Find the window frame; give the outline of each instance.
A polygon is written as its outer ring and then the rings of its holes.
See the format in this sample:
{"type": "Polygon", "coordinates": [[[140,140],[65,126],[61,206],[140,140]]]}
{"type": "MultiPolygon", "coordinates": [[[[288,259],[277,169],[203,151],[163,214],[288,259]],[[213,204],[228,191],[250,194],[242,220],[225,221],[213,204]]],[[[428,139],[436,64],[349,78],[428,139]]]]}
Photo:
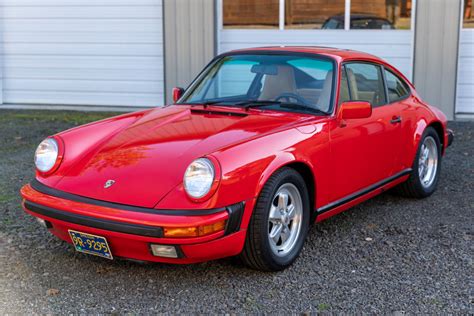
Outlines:
{"type": "MultiPolygon", "coordinates": [[[[335,31],[337,32],[354,30],[361,31],[356,29],[351,29],[351,0],[344,0],[344,12],[343,29],[332,29],[329,31],[335,31]]],[[[279,14],[278,19],[279,23],[277,27],[268,30],[293,30],[293,29],[285,27],[286,21],[285,22],[286,8],[286,0],[279,0],[279,14]]],[[[396,28],[387,30],[381,29],[372,29],[368,31],[391,31],[389,32],[398,31],[414,31],[414,20],[416,17],[417,0],[412,0],[412,11],[410,17],[410,29],[398,29],[396,28]]],[[[224,0],[217,0],[218,16],[218,27],[221,30],[225,30],[224,21],[224,0]]],[[[461,18],[461,25],[463,20],[461,18]]],[[[262,30],[261,28],[256,30],[262,30]]]]}
{"type": "MultiPolygon", "coordinates": [[[[389,105],[388,94],[387,86],[385,78],[384,67],[385,65],[382,64],[374,61],[359,59],[350,59],[352,60],[348,60],[341,63],[341,67],[343,67],[345,72],[346,70],[347,71],[345,67],[347,64],[354,64],[352,63],[361,64],[367,64],[372,65],[380,69],[382,79],[384,95],[385,97],[385,101],[383,104],[377,105],[376,106],[371,103],[371,107],[374,108],[383,107],[381,106],[389,105]]],[[[350,84],[348,84],[349,88],[349,94],[352,102],[358,101],[362,101],[367,102],[364,100],[352,100],[352,93],[351,89],[350,84]]],[[[347,72],[346,71],[346,76],[347,76],[347,72]]]]}
{"type": "Polygon", "coordinates": [[[337,104],[338,108],[342,103],[352,101],[352,93],[350,85],[348,79],[347,71],[345,65],[345,63],[341,63],[340,65],[339,78],[339,82],[337,96],[337,104]],[[341,102],[340,98],[341,94],[341,89],[343,73],[345,74],[347,83],[347,87],[349,96],[349,101],[347,101],[341,102]]]}
{"type": "Polygon", "coordinates": [[[386,66],[387,65],[382,65],[384,71],[383,72],[384,83],[386,92],[386,97],[387,103],[384,105],[390,105],[394,103],[400,102],[409,98],[412,94],[412,90],[410,85],[398,74],[392,69],[386,66]],[[404,96],[399,98],[393,101],[390,101],[389,97],[388,88],[388,82],[387,80],[385,71],[389,72],[402,82],[405,86],[406,89],[407,87],[408,93],[404,96]]]}
{"type": "Polygon", "coordinates": [[[185,105],[189,103],[181,101],[189,97],[189,95],[201,82],[210,70],[213,67],[223,59],[228,56],[249,55],[291,55],[324,60],[331,62],[334,75],[332,79],[332,87],[330,103],[330,107],[327,112],[327,116],[333,116],[337,109],[336,99],[338,101],[338,90],[340,78],[338,68],[338,62],[336,58],[326,55],[315,53],[292,51],[262,50],[264,49],[250,49],[242,51],[232,51],[223,53],[216,56],[208,63],[186,88],[184,93],[181,97],[175,104],[178,105],[185,105]]]}
{"type": "Polygon", "coordinates": [[[460,16],[460,27],[461,31],[468,30],[466,31],[474,30],[474,27],[465,27],[465,4],[467,0],[463,0],[461,1],[460,16]]]}

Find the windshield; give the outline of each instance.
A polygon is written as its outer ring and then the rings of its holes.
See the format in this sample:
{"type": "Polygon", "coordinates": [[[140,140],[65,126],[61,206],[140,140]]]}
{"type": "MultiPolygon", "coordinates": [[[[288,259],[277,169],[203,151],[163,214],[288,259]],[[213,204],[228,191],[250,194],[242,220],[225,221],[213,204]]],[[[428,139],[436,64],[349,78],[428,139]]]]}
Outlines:
{"type": "Polygon", "coordinates": [[[229,55],[217,60],[207,68],[185,93],[179,103],[206,104],[220,104],[232,106],[240,106],[251,107],[256,106],[285,111],[320,112],[328,113],[332,110],[334,64],[331,60],[319,57],[309,57],[305,55],[229,55]]]}

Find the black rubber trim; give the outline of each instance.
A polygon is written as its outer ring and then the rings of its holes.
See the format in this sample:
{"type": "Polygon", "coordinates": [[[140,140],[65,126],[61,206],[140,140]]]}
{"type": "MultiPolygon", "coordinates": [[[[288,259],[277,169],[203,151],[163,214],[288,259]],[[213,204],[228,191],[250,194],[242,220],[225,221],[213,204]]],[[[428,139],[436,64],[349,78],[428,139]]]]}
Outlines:
{"type": "Polygon", "coordinates": [[[413,171],[410,167],[388,178],[378,182],[366,188],[356,192],[343,198],[317,209],[317,215],[327,212],[335,208],[345,204],[351,201],[369,193],[380,188],[389,183],[399,178],[409,174],[413,171]]]}
{"type": "Polygon", "coordinates": [[[28,201],[24,201],[24,205],[26,209],[32,212],[52,218],[67,222],[90,227],[111,231],[136,235],[151,237],[163,237],[163,231],[161,227],[157,227],[144,225],[132,224],[100,219],[92,217],[76,214],[55,209],[28,201]]]}
{"type": "Polygon", "coordinates": [[[249,115],[244,113],[229,112],[225,111],[207,110],[191,109],[191,113],[197,114],[210,115],[219,115],[226,116],[245,117],[249,115]]]}
{"type": "Polygon", "coordinates": [[[451,146],[453,142],[454,138],[454,134],[452,130],[448,129],[447,131],[448,137],[448,142],[447,147],[451,146]]]}
{"type": "Polygon", "coordinates": [[[222,208],[199,210],[170,210],[147,208],[128,205],[98,200],[77,195],[54,189],[45,185],[34,179],[30,184],[33,189],[39,192],[56,197],[77,202],[122,210],[145,213],[163,215],[186,216],[197,216],[210,215],[226,211],[226,208],[222,208]]]}
{"type": "Polygon", "coordinates": [[[225,235],[228,235],[236,232],[240,230],[241,223],[245,207],[245,202],[240,202],[242,203],[235,204],[227,207],[228,216],[229,216],[225,231],[225,235]]]}

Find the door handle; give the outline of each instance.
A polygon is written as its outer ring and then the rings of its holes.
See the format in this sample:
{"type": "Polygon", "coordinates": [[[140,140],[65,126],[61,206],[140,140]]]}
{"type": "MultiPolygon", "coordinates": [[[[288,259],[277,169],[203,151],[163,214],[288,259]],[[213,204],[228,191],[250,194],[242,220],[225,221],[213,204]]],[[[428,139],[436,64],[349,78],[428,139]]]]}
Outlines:
{"type": "Polygon", "coordinates": [[[392,124],[394,124],[401,123],[402,119],[401,116],[393,116],[390,122],[392,124]]]}

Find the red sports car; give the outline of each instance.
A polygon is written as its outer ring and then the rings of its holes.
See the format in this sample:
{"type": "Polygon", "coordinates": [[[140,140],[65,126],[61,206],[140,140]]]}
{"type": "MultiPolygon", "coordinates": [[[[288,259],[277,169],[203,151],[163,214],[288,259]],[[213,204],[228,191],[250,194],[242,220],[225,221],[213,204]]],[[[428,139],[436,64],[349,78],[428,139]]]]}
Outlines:
{"type": "Polygon", "coordinates": [[[406,196],[423,198],[432,194],[438,185],[442,156],[454,137],[442,112],[424,102],[407,79],[391,65],[369,54],[347,50],[313,47],[269,47],[233,51],[216,57],[185,91],[179,87],[173,90],[174,105],[123,115],[82,126],[48,137],[39,146],[35,153],[36,179],[22,188],[23,207],[59,238],[73,244],[77,251],[109,258],[120,257],[138,260],[174,263],[191,263],[238,255],[251,267],[262,270],[280,270],[290,265],[301,251],[310,225],[328,218],[393,187],[406,196]]]}

